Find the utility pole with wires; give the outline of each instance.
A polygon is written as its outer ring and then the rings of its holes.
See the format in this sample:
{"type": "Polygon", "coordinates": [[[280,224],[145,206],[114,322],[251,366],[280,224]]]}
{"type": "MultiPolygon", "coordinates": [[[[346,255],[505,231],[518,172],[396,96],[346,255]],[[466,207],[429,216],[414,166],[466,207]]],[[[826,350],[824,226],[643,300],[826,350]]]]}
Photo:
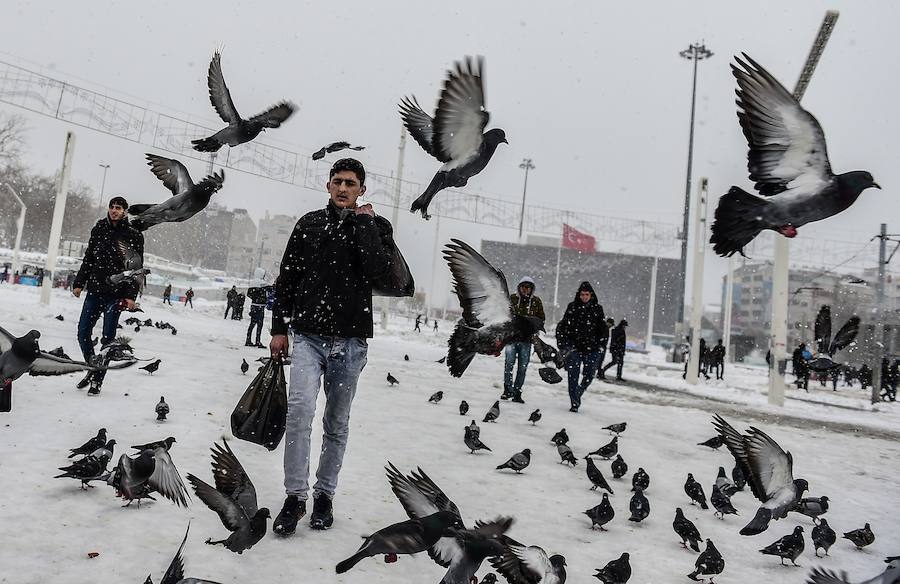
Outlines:
{"type": "Polygon", "coordinates": [[[882,370],[882,362],[884,358],[886,341],[885,336],[886,329],[884,316],[885,312],[883,307],[885,299],[885,272],[888,265],[900,246],[900,239],[896,239],[900,234],[887,234],[887,224],[882,223],[880,227],[880,233],[876,236],[879,240],[879,256],[877,272],[876,304],[874,312],[874,336],[876,360],[873,369],[873,382],[871,392],[871,403],[875,404],[881,402],[882,370]],[[888,256],[886,253],[886,246],[889,241],[897,244],[888,256]]]}

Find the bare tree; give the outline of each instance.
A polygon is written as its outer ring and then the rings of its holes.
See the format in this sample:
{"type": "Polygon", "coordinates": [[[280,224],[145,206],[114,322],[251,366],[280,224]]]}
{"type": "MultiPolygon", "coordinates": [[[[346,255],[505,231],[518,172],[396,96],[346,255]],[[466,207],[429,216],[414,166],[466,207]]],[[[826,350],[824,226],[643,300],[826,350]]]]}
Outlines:
{"type": "Polygon", "coordinates": [[[21,154],[26,144],[25,133],[27,129],[25,119],[22,115],[0,113],[0,165],[6,165],[13,161],[17,160],[21,154]]]}

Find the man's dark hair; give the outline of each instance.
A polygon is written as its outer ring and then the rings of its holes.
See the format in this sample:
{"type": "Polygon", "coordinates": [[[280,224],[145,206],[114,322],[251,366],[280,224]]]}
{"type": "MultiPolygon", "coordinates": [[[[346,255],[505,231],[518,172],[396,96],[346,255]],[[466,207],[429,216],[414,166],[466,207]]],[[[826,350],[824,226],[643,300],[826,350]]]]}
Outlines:
{"type": "Polygon", "coordinates": [[[343,171],[351,171],[355,173],[361,185],[365,185],[366,172],[361,162],[353,158],[344,158],[335,162],[330,171],[329,176],[329,181],[336,173],[343,171]]]}
{"type": "Polygon", "coordinates": [[[114,205],[122,206],[121,207],[126,210],[128,209],[128,204],[125,198],[121,196],[114,196],[109,200],[108,207],[112,207],[114,205]]]}

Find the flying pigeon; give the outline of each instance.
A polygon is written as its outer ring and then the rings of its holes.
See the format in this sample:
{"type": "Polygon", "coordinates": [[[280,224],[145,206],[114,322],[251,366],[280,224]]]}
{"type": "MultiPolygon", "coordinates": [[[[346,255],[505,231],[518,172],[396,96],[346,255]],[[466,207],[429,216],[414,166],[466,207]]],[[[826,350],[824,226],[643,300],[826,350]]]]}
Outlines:
{"type": "Polygon", "coordinates": [[[550,556],[539,546],[525,546],[511,543],[502,555],[491,559],[491,565],[512,584],[565,584],[567,576],[565,568],[566,562],[564,555],[555,554],[550,556]]]}
{"type": "MultiPolygon", "coordinates": [[[[183,549],[186,542],[190,526],[189,524],[181,544],[172,560],[159,584],[219,584],[208,580],[184,577],[184,570],[183,549]]],[[[149,575],[143,584],[154,584],[149,575]]]]}
{"type": "MultiPolygon", "coordinates": [[[[175,503],[178,507],[187,506],[187,491],[176,468],[173,463],[168,451],[170,444],[168,448],[165,444],[159,444],[152,448],[141,449],[135,458],[123,453],[107,482],[116,489],[118,495],[128,501],[127,506],[136,500],[140,506],[140,500],[145,498],[153,500],[152,493],[158,492],[175,503]]],[[[173,437],[166,440],[174,441],[173,437]]]]}
{"type": "Polygon", "coordinates": [[[708,447],[715,450],[719,448],[724,445],[724,441],[722,437],[717,435],[705,441],[697,444],[699,445],[708,447]]]}
{"type": "MultiPolygon", "coordinates": [[[[114,242],[122,261],[123,270],[107,277],[107,281],[112,287],[116,288],[126,282],[135,284],[139,293],[143,288],[145,281],[145,276],[150,273],[150,270],[143,267],[143,256],[124,241],[120,240],[114,242]]],[[[125,321],[127,325],[129,320],[132,320],[132,324],[140,324],[139,319],[129,319],[125,321]]],[[[150,326],[149,318],[145,325],[150,326]]]]}
{"type": "Polygon", "coordinates": [[[173,196],[158,204],[137,204],[129,207],[129,212],[134,218],[130,221],[133,228],[144,231],[158,224],[169,222],[183,222],[206,208],[212,195],[222,188],[225,178],[224,171],[208,175],[198,183],[194,183],[186,167],[179,161],[151,154],[145,154],[153,174],[172,192],[173,196]]]}
{"type": "Polygon", "coordinates": [[[530,415],[528,419],[528,421],[532,423],[532,425],[535,425],[537,421],[541,419],[542,415],[540,411],[540,409],[535,409],[530,415]]]}
{"type": "Polygon", "coordinates": [[[233,102],[222,72],[220,52],[216,51],[210,63],[208,71],[208,85],[210,102],[220,117],[228,126],[209,137],[192,141],[194,149],[201,152],[216,152],[225,144],[233,147],[251,141],[268,128],[277,128],[293,114],[296,108],[294,104],[284,101],[247,120],[241,118],[233,102]]]}
{"type": "Polygon", "coordinates": [[[600,470],[589,456],[584,456],[587,463],[586,470],[587,476],[592,484],[591,490],[595,490],[599,487],[605,490],[610,494],[614,494],[614,493],[600,470]]]}
{"type": "MultiPolygon", "coordinates": [[[[900,556],[887,557],[884,562],[889,565],[883,572],[872,578],[866,580],[859,584],[896,584],[900,583],[900,556]]],[[[816,567],[810,574],[807,584],[850,584],[847,573],[843,572],[839,574],[816,567]]]]}
{"type": "Polygon", "coordinates": [[[443,392],[442,391],[438,391],[433,394],[430,397],[428,401],[431,403],[435,403],[436,404],[440,402],[442,400],[443,396],[443,392]]]}
{"type": "Polygon", "coordinates": [[[139,368],[146,371],[151,375],[157,371],[161,362],[160,358],[155,360],[155,361],[148,364],[139,368]]]}
{"type": "Polygon", "coordinates": [[[606,531],[603,526],[611,521],[615,517],[615,512],[609,501],[609,496],[607,493],[603,493],[603,498],[601,503],[590,509],[583,512],[590,518],[592,523],[591,527],[592,531],[596,526],[602,531],[606,531]]]}
{"type": "Polygon", "coordinates": [[[819,548],[824,549],[826,557],[830,548],[836,541],[836,533],[828,524],[827,520],[822,517],[812,531],[812,540],[814,544],[815,554],[818,558],[818,552],[819,548]]]}
{"type": "Polygon", "coordinates": [[[333,142],[323,147],[311,155],[313,160],[320,160],[324,158],[327,153],[332,153],[347,149],[355,151],[360,151],[366,148],[363,146],[354,146],[345,141],[336,141],[338,142],[333,142]]]}
{"type": "Polygon", "coordinates": [[[832,322],[830,306],[823,304],[817,315],[814,328],[815,339],[818,351],[816,357],[807,363],[811,370],[822,373],[830,371],[840,366],[832,360],[834,354],[850,345],[858,335],[860,324],[860,318],[854,315],[842,326],[832,340],[831,335],[832,322]]]}
{"type": "Polygon", "coordinates": [[[632,575],[632,569],[629,562],[630,555],[626,552],[621,554],[619,558],[609,562],[601,569],[597,569],[593,576],[605,584],[626,584],[632,575]]]}
{"type": "Polygon", "coordinates": [[[449,347],[447,363],[452,376],[460,378],[477,353],[498,356],[506,345],[513,342],[527,342],[539,331],[543,330],[543,321],[537,317],[515,315],[512,310],[507,283],[503,273],[492,266],[475,249],[457,238],[445,247],[443,254],[453,277],[454,287],[463,311],[461,320],[456,326],[448,342],[449,347]]]}
{"type": "Polygon", "coordinates": [[[270,513],[268,508],[258,508],[257,497],[254,485],[224,438],[223,445],[215,444],[212,450],[212,469],[215,487],[208,484],[191,474],[186,475],[197,495],[207,506],[218,514],[223,524],[231,533],[227,539],[218,541],[206,540],[208,545],[222,545],[228,549],[239,554],[255,545],[265,536],[270,513]]]}
{"type": "Polygon", "coordinates": [[[484,450],[491,451],[491,449],[480,440],[480,430],[473,419],[471,424],[465,427],[464,440],[465,445],[470,449],[470,454],[480,450],[484,450]]]}
{"type": "Polygon", "coordinates": [[[452,537],[455,529],[464,528],[458,514],[451,511],[442,510],[424,517],[412,519],[387,526],[364,538],[364,542],[356,553],[336,565],[336,573],[341,574],[348,571],[364,558],[380,555],[384,555],[394,558],[399,554],[413,554],[428,550],[438,543],[441,538],[452,537]]]}
{"type": "Polygon", "coordinates": [[[535,335],[532,340],[532,342],[535,352],[542,364],[551,363],[558,369],[565,367],[565,360],[564,356],[560,354],[556,348],[542,340],[539,335],[535,335]]]}
{"type": "Polygon", "coordinates": [[[870,527],[870,523],[865,523],[864,527],[843,534],[843,538],[850,540],[859,550],[869,545],[875,541],[875,536],[870,527]]]}
{"type": "Polygon", "coordinates": [[[699,544],[702,538],[694,523],[685,517],[682,509],[678,506],[673,523],[673,528],[675,532],[682,540],[682,546],[689,547],[698,553],[700,551],[699,544]]]}
{"type": "Polygon", "coordinates": [[[84,490],[93,486],[88,483],[93,480],[104,480],[107,471],[107,467],[110,457],[105,455],[98,457],[89,455],[65,467],[58,467],[63,473],[55,476],[54,478],[73,478],[81,481],[80,488],[84,490]]]}
{"type": "Polygon", "coordinates": [[[637,489],[631,499],[629,507],[631,514],[629,521],[636,522],[641,522],[649,516],[650,510],[649,500],[643,495],[643,490],[637,489]]]}
{"type": "Polygon", "coordinates": [[[492,422],[496,422],[500,415],[499,400],[497,400],[486,413],[483,420],[483,423],[492,422]]]}
{"type": "Polygon", "coordinates": [[[724,519],[724,516],[730,514],[739,514],[732,504],[729,496],[724,492],[717,485],[713,485],[710,497],[710,502],[716,511],[714,514],[718,516],[720,519],[724,519]]]}
{"type": "Polygon", "coordinates": [[[793,479],[793,460],[791,454],[784,451],[769,435],[754,427],[750,427],[747,435],[741,435],[719,415],[714,415],[714,424],[750,484],[752,493],[763,504],[757,511],[754,519],[739,532],[743,535],[755,535],[766,530],[771,519],[782,519],[793,508],[808,488],[806,479],[793,479]]]}
{"type": "Polygon", "coordinates": [[[760,550],[763,555],[771,555],[779,557],[783,566],[785,559],[789,559],[793,565],[797,565],[795,561],[803,551],[805,547],[803,535],[803,527],[797,525],[791,534],[785,536],[773,543],[760,550]]]}
{"type": "Polygon", "coordinates": [[[700,581],[700,577],[709,576],[711,582],[713,577],[719,574],[724,570],[725,564],[724,559],[716,548],[711,540],[706,540],[707,547],[698,557],[695,563],[695,570],[686,576],[695,581],[700,581]]]}
{"type": "Polygon", "coordinates": [[[246,374],[249,369],[249,365],[246,361],[246,359],[242,358],[242,363],[240,367],[242,374],[246,374]]]}
{"type": "Polygon", "coordinates": [[[165,397],[161,395],[159,403],[155,406],[155,411],[157,415],[157,421],[166,421],[166,417],[170,411],[170,407],[165,401],[165,397]]]}
{"type": "Polygon", "coordinates": [[[829,499],[826,495],[821,497],[809,497],[800,499],[792,511],[805,515],[813,519],[814,523],[818,524],[820,516],[825,514],[828,510],[829,506],[829,499]]]}
{"type": "Polygon", "coordinates": [[[386,379],[389,384],[389,385],[393,386],[395,384],[399,384],[399,381],[389,372],[388,371],[386,379]]]}
{"type": "Polygon", "coordinates": [[[616,459],[611,463],[611,470],[613,478],[618,479],[622,477],[627,473],[628,467],[621,455],[617,455],[616,459]]]}
{"type": "Polygon", "coordinates": [[[609,443],[588,454],[588,456],[598,456],[607,460],[616,455],[618,451],[618,437],[614,437],[609,443]]]}
{"type": "Polygon", "coordinates": [[[561,464],[569,463],[573,466],[577,466],[577,460],[571,448],[566,444],[558,444],[557,447],[558,453],[561,459],[561,464]]]}
{"type": "Polygon", "coordinates": [[[459,405],[459,412],[461,416],[464,416],[468,413],[469,409],[469,404],[464,400],[462,400],[459,405]]]}
{"type": "Polygon", "coordinates": [[[638,471],[632,476],[632,491],[635,491],[636,489],[640,489],[644,491],[648,490],[650,482],[650,478],[648,473],[644,469],[639,467],[638,471]]]}
{"type": "Polygon", "coordinates": [[[428,207],[434,196],[444,188],[466,186],[468,179],[482,171],[486,167],[499,144],[507,142],[505,132],[501,129],[492,129],[483,133],[489,121],[490,116],[484,105],[483,59],[467,57],[464,61],[455,63],[454,70],[449,71],[433,118],[422,109],[415,97],[403,99],[399,107],[404,125],[423,150],[444,164],[437,172],[424,193],[413,202],[410,212],[420,211],[425,219],[429,218],[428,207]]]}
{"type": "Polygon", "coordinates": [[[528,467],[531,461],[531,450],[527,448],[522,451],[513,455],[509,460],[502,464],[497,466],[496,470],[508,468],[515,471],[517,474],[521,474],[521,471],[528,467]]]}
{"type": "Polygon", "coordinates": [[[557,445],[561,443],[565,444],[569,441],[569,437],[566,432],[566,428],[562,428],[561,430],[554,434],[555,435],[551,438],[551,442],[557,445]]]}
{"type": "Polygon", "coordinates": [[[617,436],[625,431],[627,426],[627,422],[623,422],[621,423],[617,423],[601,428],[607,430],[612,434],[614,434],[617,436]]]}
{"type": "Polygon", "coordinates": [[[738,118],[749,147],[748,160],[749,177],[761,196],[753,195],[734,185],[720,198],[712,227],[710,240],[716,253],[724,257],[739,253],[763,230],[770,229],[790,238],[796,237],[798,227],[833,216],[849,208],[864,190],[871,187],[880,188],[868,171],[854,171],[836,175],[832,173],[823,130],[816,119],[799,105],[799,101],[770,74],[744,53],[746,62],[736,57],[737,66],[731,67],[738,84],[738,118]]]}
{"type": "Polygon", "coordinates": [[[694,479],[692,473],[688,473],[686,481],[684,485],[684,492],[688,495],[692,502],[691,504],[699,504],[702,509],[707,510],[708,506],[707,500],[701,484],[694,479]]]}
{"type": "Polygon", "coordinates": [[[105,428],[101,428],[96,435],[77,448],[71,449],[68,458],[72,458],[76,456],[85,456],[90,454],[99,448],[104,446],[107,441],[107,431],[105,428]]]}

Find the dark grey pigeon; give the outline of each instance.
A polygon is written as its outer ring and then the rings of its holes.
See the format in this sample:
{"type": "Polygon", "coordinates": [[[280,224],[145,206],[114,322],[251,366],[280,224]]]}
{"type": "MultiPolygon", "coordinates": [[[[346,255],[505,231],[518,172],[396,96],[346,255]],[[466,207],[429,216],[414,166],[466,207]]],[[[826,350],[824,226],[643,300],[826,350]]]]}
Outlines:
{"type": "Polygon", "coordinates": [[[631,499],[629,507],[631,514],[629,521],[636,522],[641,522],[649,516],[650,510],[649,500],[643,495],[643,490],[637,489],[631,499]]]}
{"type": "Polygon", "coordinates": [[[750,427],[747,435],[743,435],[738,432],[719,415],[714,415],[714,424],[750,485],[752,493],[762,503],[752,521],[741,529],[740,533],[747,536],[761,533],[767,529],[770,521],[784,518],[790,510],[794,508],[808,487],[806,479],[793,479],[793,460],[791,454],[784,451],[769,435],[754,427],[750,427]]]}
{"type": "Polygon", "coordinates": [[[743,474],[739,465],[736,463],[732,470],[731,474],[733,483],[735,488],[740,491],[743,491],[747,483],[746,477],[743,474]]]}
{"type": "Polygon", "coordinates": [[[591,527],[592,531],[596,526],[602,531],[606,531],[603,526],[611,521],[615,517],[615,512],[609,501],[609,496],[607,493],[603,493],[603,498],[601,503],[590,509],[583,512],[590,518],[592,523],[591,527]]]}
{"type": "Polygon", "coordinates": [[[724,519],[724,516],[730,514],[739,514],[730,501],[730,497],[719,488],[718,485],[713,485],[710,497],[710,501],[716,511],[715,513],[720,519],[724,519]]]}
{"type": "Polygon", "coordinates": [[[813,519],[816,524],[819,522],[819,517],[827,512],[829,507],[829,499],[826,495],[821,497],[810,497],[800,499],[792,511],[805,515],[813,519]]]}
{"type": "Polygon", "coordinates": [[[644,491],[648,490],[650,482],[650,478],[648,473],[644,469],[639,467],[638,471],[632,476],[632,491],[635,491],[636,489],[640,489],[644,491]]]}
{"type": "Polygon", "coordinates": [[[719,487],[722,492],[729,497],[741,490],[734,486],[728,478],[724,467],[720,466],[717,477],[714,484],[719,487]]]}
{"type": "Polygon", "coordinates": [[[532,423],[532,425],[535,425],[537,421],[541,419],[542,415],[540,411],[540,409],[535,409],[530,415],[528,421],[532,423]]]}
{"type": "Polygon", "coordinates": [[[225,144],[233,147],[251,141],[268,128],[278,128],[294,113],[296,106],[289,102],[283,101],[263,112],[246,120],[242,118],[236,109],[222,73],[220,52],[216,51],[210,63],[208,71],[208,85],[210,102],[220,117],[228,126],[209,137],[192,141],[194,149],[201,152],[216,152],[225,144]]]}
{"type": "Polygon", "coordinates": [[[820,548],[824,549],[826,557],[830,548],[836,541],[836,533],[828,524],[827,520],[822,518],[813,529],[811,535],[815,550],[815,554],[818,558],[818,551],[820,548]]]}
{"type": "Polygon", "coordinates": [[[760,196],[753,195],[734,185],[720,198],[712,227],[710,240],[717,254],[727,257],[740,252],[763,230],[772,230],[789,238],[796,237],[798,227],[836,215],[853,205],[862,192],[871,187],[880,188],[868,171],[853,171],[837,175],[833,174],[828,157],[824,133],[818,122],[783,85],[745,53],[746,62],[736,57],[737,66],[732,65],[732,71],[738,83],[738,118],[749,147],[748,160],[749,176],[760,196]]]}
{"type": "Polygon", "coordinates": [[[156,360],[146,365],[138,368],[147,371],[151,375],[158,370],[161,363],[161,359],[156,359],[156,360]]]}
{"type": "Polygon", "coordinates": [[[627,422],[623,422],[621,423],[617,423],[601,428],[609,431],[617,436],[625,431],[627,426],[627,422]]]}
{"type": "Polygon", "coordinates": [[[565,364],[565,359],[556,348],[542,340],[539,336],[535,336],[532,340],[535,353],[543,364],[551,363],[558,369],[564,368],[565,364]]]}
{"type": "Polygon", "coordinates": [[[387,526],[364,538],[364,542],[356,553],[336,565],[336,574],[345,573],[365,558],[380,555],[387,555],[393,562],[398,554],[415,554],[432,548],[442,538],[451,537],[455,534],[455,530],[464,528],[457,513],[442,510],[424,517],[412,519],[387,526]]]}
{"type": "Polygon", "coordinates": [[[615,494],[604,477],[601,471],[590,457],[586,455],[585,459],[587,462],[586,470],[587,476],[592,484],[591,490],[595,490],[599,487],[605,490],[610,494],[615,494]]]}
{"type": "Polygon", "coordinates": [[[483,420],[483,423],[491,422],[495,422],[499,417],[500,413],[499,400],[496,400],[494,404],[491,407],[486,413],[483,420]]]}
{"type": "Polygon", "coordinates": [[[104,480],[107,473],[107,467],[110,457],[105,455],[98,457],[89,455],[75,462],[68,466],[59,468],[63,473],[55,476],[54,478],[71,478],[81,480],[81,489],[86,490],[87,487],[93,487],[88,483],[93,480],[104,480]]]}
{"type": "Polygon", "coordinates": [[[71,450],[67,458],[72,458],[76,456],[85,456],[90,454],[98,448],[102,447],[107,441],[107,430],[104,428],[100,428],[96,436],[90,439],[80,446],[71,450]]]}
{"type": "Polygon", "coordinates": [[[539,546],[526,546],[511,542],[505,552],[499,557],[492,558],[491,563],[494,569],[504,576],[510,584],[564,584],[567,578],[565,557],[559,554],[549,555],[539,546]]]}
{"type": "Polygon", "coordinates": [[[464,400],[462,400],[459,405],[459,412],[461,416],[464,416],[468,413],[469,409],[469,404],[464,400]]]}
{"type": "Polygon", "coordinates": [[[240,367],[242,374],[246,374],[249,369],[249,365],[246,361],[246,359],[242,358],[242,363],[240,367]]]}
{"type": "Polygon", "coordinates": [[[461,377],[476,354],[499,356],[505,346],[513,342],[528,342],[539,331],[544,331],[543,321],[533,316],[522,316],[513,314],[507,283],[503,273],[495,268],[473,248],[461,240],[453,239],[444,249],[443,256],[452,274],[455,292],[462,308],[462,318],[455,328],[448,342],[447,364],[452,376],[461,377]]]}
{"type": "Polygon", "coordinates": [[[206,540],[208,545],[222,545],[228,549],[239,554],[255,545],[265,536],[270,513],[268,508],[258,508],[257,497],[254,485],[224,438],[223,445],[214,444],[212,450],[212,469],[215,487],[208,484],[191,474],[186,475],[197,495],[207,506],[218,514],[223,524],[231,533],[227,539],[218,541],[206,540]]]}
{"type": "Polygon", "coordinates": [[[597,569],[593,576],[605,584],[626,584],[632,575],[632,569],[629,562],[630,554],[626,552],[621,555],[618,559],[609,562],[601,569],[597,569]]]}
{"type": "Polygon", "coordinates": [[[112,460],[116,443],[117,440],[111,439],[102,446],[92,452],[87,456],[92,456],[98,458],[105,456],[112,460]]]}
{"type": "Polygon", "coordinates": [[[564,444],[568,443],[569,437],[567,433],[565,428],[562,428],[561,430],[554,434],[555,435],[551,438],[551,442],[557,445],[561,443],[564,444]]]}
{"type": "Polygon", "coordinates": [[[685,547],[689,547],[698,553],[700,551],[699,544],[702,538],[694,523],[685,517],[680,507],[676,509],[676,514],[673,523],[673,528],[676,533],[682,540],[681,544],[685,547]]]}
{"type": "Polygon", "coordinates": [[[705,441],[697,444],[699,445],[708,447],[715,450],[719,448],[724,445],[724,441],[723,441],[722,437],[717,435],[705,441]]]}
{"type": "MultiPolygon", "coordinates": [[[[182,542],[172,560],[159,584],[217,584],[219,583],[203,579],[189,578],[184,578],[184,568],[183,549],[187,539],[190,526],[189,524],[182,542]]],[[[152,577],[148,576],[144,584],[153,584],[152,577]]]]}
{"type": "Polygon", "coordinates": [[[434,196],[445,187],[466,187],[468,179],[482,171],[487,165],[499,144],[507,142],[505,132],[499,128],[483,133],[490,117],[485,107],[483,72],[483,58],[468,58],[455,64],[454,70],[449,71],[433,118],[423,111],[415,98],[404,98],[399,106],[404,125],[419,145],[429,154],[444,164],[437,172],[424,193],[413,202],[410,212],[421,212],[424,218],[429,219],[428,207],[434,196]]]}
{"type": "Polygon", "coordinates": [[[771,555],[779,557],[783,566],[784,560],[789,559],[793,565],[797,565],[795,561],[804,550],[805,546],[803,535],[803,527],[797,525],[792,533],[781,538],[777,541],[758,551],[764,555],[771,555]]]}
{"type": "Polygon", "coordinates": [[[55,317],[54,318],[59,321],[63,321],[65,320],[63,316],[64,315],[59,314],[55,317]]]}
{"type": "Polygon", "coordinates": [[[571,448],[566,444],[560,444],[556,446],[561,459],[561,464],[569,463],[573,466],[577,466],[577,460],[571,448]]]}
{"type": "Polygon", "coordinates": [[[864,527],[843,534],[843,538],[850,540],[859,550],[873,543],[876,539],[869,523],[865,523],[864,527]]]}
{"type": "Polygon", "coordinates": [[[627,473],[628,469],[627,463],[624,460],[621,455],[617,455],[616,459],[611,463],[611,471],[614,479],[619,479],[627,473]]]}
{"type": "MultiPolygon", "coordinates": [[[[131,247],[123,241],[120,240],[115,242],[116,246],[123,261],[123,271],[111,275],[107,277],[107,281],[112,287],[117,287],[126,282],[136,283],[140,294],[145,282],[145,276],[150,273],[150,270],[143,267],[143,255],[131,247]]],[[[124,323],[138,324],[141,322],[137,319],[127,319],[124,323]]]]}
{"type": "Polygon", "coordinates": [[[312,160],[318,160],[323,159],[327,153],[332,153],[347,149],[358,151],[364,150],[365,146],[354,146],[345,141],[338,141],[329,144],[312,154],[312,160]]]}
{"type": "Polygon", "coordinates": [[[392,386],[395,384],[399,384],[399,382],[396,377],[395,377],[389,372],[388,371],[386,378],[387,382],[392,386]]]}
{"type": "Polygon", "coordinates": [[[609,443],[588,454],[588,456],[598,456],[607,460],[616,455],[618,451],[618,437],[614,437],[609,443]]]}
{"type": "Polygon", "coordinates": [[[699,555],[695,563],[695,570],[686,576],[695,581],[700,581],[702,577],[709,576],[711,582],[713,577],[719,574],[724,570],[725,564],[724,559],[716,548],[711,540],[706,540],[707,545],[706,549],[699,555]]]}
{"type": "Polygon", "coordinates": [[[684,485],[684,490],[691,500],[693,504],[699,504],[701,508],[705,510],[708,509],[708,504],[701,484],[694,479],[692,473],[688,473],[686,481],[684,485]]]}
{"type": "Polygon", "coordinates": [[[527,467],[528,467],[531,461],[531,450],[527,448],[522,451],[513,455],[509,460],[502,464],[497,466],[496,469],[499,470],[508,468],[515,471],[518,474],[527,467]]]}
{"type": "Polygon", "coordinates": [[[852,344],[858,335],[860,324],[860,318],[854,315],[842,326],[832,340],[831,335],[832,322],[830,305],[823,305],[818,312],[815,323],[814,330],[817,354],[808,364],[809,368],[819,373],[824,373],[840,367],[840,364],[833,361],[834,354],[852,344]]]}
{"type": "Polygon", "coordinates": [[[443,396],[443,392],[442,391],[438,391],[433,394],[430,397],[428,401],[436,404],[440,402],[442,400],[443,396]]]}
{"type": "Polygon", "coordinates": [[[157,415],[157,421],[166,421],[166,418],[170,411],[170,407],[165,401],[165,397],[161,395],[160,400],[156,406],[155,411],[157,415]]]}
{"type": "Polygon", "coordinates": [[[154,500],[152,493],[157,492],[169,499],[180,507],[186,507],[188,503],[188,492],[169,454],[170,442],[167,447],[164,443],[151,448],[142,449],[134,458],[124,454],[120,457],[117,465],[106,482],[116,489],[117,495],[128,501],[127,506],[137,499],[139,506],[141,498],[154,500]]]}
{"type": "Polygon", "coordinates": [[[170,450],[173,444],[177,442],[176,438],[170,436],[165,439],[144,444],[132,445],[131,448],[139,452],[146,450],[155,450],[160,447],[166,451],[170,450]]]}
{"type": "Polygon", "coordinates": [[[480,450],[484,450],[491,451],[491,449],[480,440],[480,430],[473,419],[471,424],[465,427],[464,440],[465,445],[470,449],[470,454],[480,450]]]}
{"type": "Polygon", "coordinates": [[[173,196],[158,204],[137,204],[129,207],[129,213],[133,216],[131,226],[141,231],[162,223],[186,221],[207,207],[212,195],[221,189],[224,183],[225,176],[223,171],[209,175],[198,183],[194,183],[186,167],[179,161],[151,154],[145,154],[153,174],[172,192],[173,196]]]}

